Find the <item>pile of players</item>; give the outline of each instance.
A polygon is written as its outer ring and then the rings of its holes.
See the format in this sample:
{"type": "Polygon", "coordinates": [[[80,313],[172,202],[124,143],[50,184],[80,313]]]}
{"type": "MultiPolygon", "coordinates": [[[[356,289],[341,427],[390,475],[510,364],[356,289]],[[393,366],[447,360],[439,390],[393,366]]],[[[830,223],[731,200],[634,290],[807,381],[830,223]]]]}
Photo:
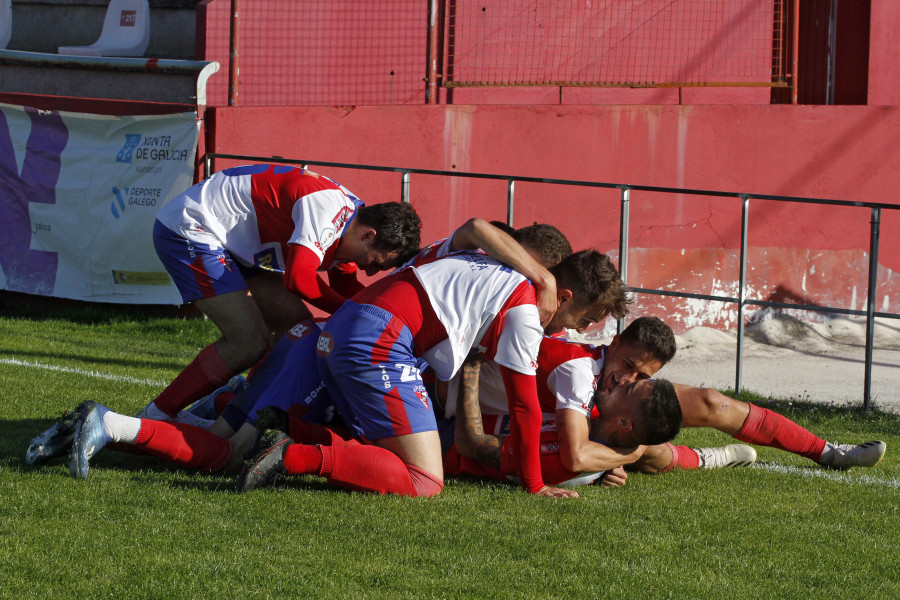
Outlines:
{"type": "Polygon", "coordinates": [[[631,299],[610,258],[592,249],[575,252],[556,227],[535,224],[518,230],[474,218],[446,238],[420,250],[420,220],[409,203],[365,205],[344,187],[307,169],[257,164],[220,171],[167,203],[158,213],[153,235],[157,252],[183,297],[216,324],[222,335],[135,417],[87,400],[31,441],[25,461],[36,466],[65,456],[72,477],[87,478],[91,459],[104,448],[147,453],[183,468],[239,474],[237,488],[247,492],[289,475],[313,474],[347,490],[429,497],[443,490],[445,474],[517,480],[527,492],[550,497],[576,497],[576,484],[623,485],[629,469],[652,474],[671,470],[749,465],[757,458],[751,444],[780,448],[834,469],[876,465],[885,456],[883,441],[853,445],[829,443],[777,413],[718,393],[652,378],[676,353],[672,330],[657,317],[638,317],[606,347],[575,343],[555,335],[626,316],[631,299]],[[714,427],[745,443],[713,448],[692,448],[671,444],[681,427],[714,427]],[[356,277],[358,272],[395,271],[365,288],[356,277]],[[331,315],[326,322],[314,321],[307,304],[331,315]]]}

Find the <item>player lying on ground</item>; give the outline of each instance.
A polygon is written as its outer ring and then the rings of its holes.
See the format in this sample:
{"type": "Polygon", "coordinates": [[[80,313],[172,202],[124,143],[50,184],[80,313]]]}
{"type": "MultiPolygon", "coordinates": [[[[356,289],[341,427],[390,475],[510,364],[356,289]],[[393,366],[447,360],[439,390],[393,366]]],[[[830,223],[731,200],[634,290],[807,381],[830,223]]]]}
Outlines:
{"type": "Polygon", "coordinates": [[[140,414],[152,418],[172,418],[193,400],[223,386],[230,378],[257,363],[268,349],[292,325],[311,316],[303,301],[331,314],[360,287],[355,274],[357,266],[369,275],[401,265],[418,251],[420,221],[410,204],[388,203],[366,206],[346,189],[327,178],[304,169],[272,165],[257,165],[226,169],[191,187],[159,209],[154,229],[154,241],[157,253],[179,290],[185,303],[191,303],[213,321],[222,333],[218,341],[201,351],[191,364],[140,414]],[[328,270],[331,287],[325,284],[318,271],[328,270]]]}
{"type": "MultiPolygon", "coordinates": [[[[559,451],[563,465],[572,472],[603,470],[616,458],[609,448],[593,441],[598,440],[617,446],[635,446],[642,440],[623,428],[604,434],[590,433],[587,419],[598,380],[600,390],[608,391],[622,382],[630,383],[651,377],[675,354],[675,342],[671,329],[658,319],[643,317],[636,320],[607,347],[595,347],[547,338],[542,343],[538,361],[538,378],[545,421],[552,420],[554,410],[559,433],[559,451]]],[[[732,399],[714,390],[675,384],[682,413],[684,427],[714,427],[744,442],[775,447],[807,457],[823,465],[838,468],[875,465],[882,459],[886,445],[882,442],[868,442],[860,445],[830,444],[790,420],[767,409],[732,399]]],[[[755,450],[743,445],[696,449],[667,443],[646,448],[639,459],[633,462],[636,469],[648,473],[661,472],[676,468],[707,468],[748,464],[755,460],[755,450]]],[[[496,466],[499,462],[497,437],[457,436],[463,456],[496,466]]],[[[487,363],[483,368],[478,402],[487,413],[502,414],[502,403],[495,400],[504,393],[497,388],[502,385],[487,363]]],[[[635,408],[618,398],[613,402],[605,402],[601,414],[617,414],[624,423],[635,408]]]]}

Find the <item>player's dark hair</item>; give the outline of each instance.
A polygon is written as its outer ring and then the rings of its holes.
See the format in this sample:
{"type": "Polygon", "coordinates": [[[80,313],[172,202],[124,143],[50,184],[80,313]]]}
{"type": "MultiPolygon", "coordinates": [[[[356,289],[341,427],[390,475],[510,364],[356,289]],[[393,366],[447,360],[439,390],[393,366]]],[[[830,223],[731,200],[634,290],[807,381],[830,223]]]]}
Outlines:
{"type": "Polygon", "coordinates": [[[649,397],[641,404],[640,413],[640,419],[642,423],[636,425],[635,435],[639,443],[645,445],[656,445],[671,441],[678,433],[682,423],[682,413],[676,392],[671,382],[664,379],[658,379],[653,382],[653,389],[649,397]]]}
{"type": "Polygon", "coordinates": [[[676,354],[676,344],[674,334],[671,328],[658,317],[644,316],[633,320],[622,332],[619,336],[623,343],[640,346],[663,365],[669,362],[676,354]]]}
{"type": "Polygon", "coordinates": [[[513,236],[516,230],[505,222],[497,220],[492,220],[488,222],[491,223],[490,224],[511,236],[513,236]]]}
{"type": "Polygon", "coordinates": [[[520,245],[536,253],[539,257],[542,265],[549,268],[556,265],[573,252],[571,245],[563,233],[557,228],[549,224],[535,223],[516,230],[511,235],[520,245]]]}
{"type": "Polygon", "coordinates": [[[373,228],[376,233],[373,248],[383,251],[398,252],[398,264],[403,264],[419,252],[421,221],[411,204],[399,202],[388,202],[379,204],[367,205],[359,209],[356,217],[362,225],[373,228]]]}
{"type": "Polygon", "coordinates": [[[558,290],[567,289],[573,292],[573,301],[580,304],[587,303],[594,304],[599,303],[606,311],[606,316],[611,316],[617,319],[625,316],[628,312],[628,305],[633,302],[615,267],[607,256],[595,250],[584,250],[568,256],[549,270],[555,277],[558,290]]]}

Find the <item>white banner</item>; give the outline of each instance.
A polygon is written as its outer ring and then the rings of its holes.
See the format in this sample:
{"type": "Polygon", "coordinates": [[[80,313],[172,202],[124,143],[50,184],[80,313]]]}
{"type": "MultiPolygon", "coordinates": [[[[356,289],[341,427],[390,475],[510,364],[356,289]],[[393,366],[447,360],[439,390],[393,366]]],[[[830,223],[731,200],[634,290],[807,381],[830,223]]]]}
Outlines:
{"type": "Polygon", "coordinates": [[[181,297],[153,250],[152,230],[156,213],[163,204],[192,185],[199,128],[196,112],[157,116],[107,116],[50,111],[0,104],[0,289],[88,301],[145,304],[181,304],[181,297]]]}

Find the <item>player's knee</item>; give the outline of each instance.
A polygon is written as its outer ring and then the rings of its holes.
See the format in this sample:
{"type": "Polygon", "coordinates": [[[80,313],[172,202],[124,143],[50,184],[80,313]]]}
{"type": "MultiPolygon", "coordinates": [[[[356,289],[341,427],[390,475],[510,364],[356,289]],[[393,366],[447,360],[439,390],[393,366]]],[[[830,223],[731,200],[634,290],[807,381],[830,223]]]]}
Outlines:
{"type": "Polygon", "coordinates": [[[443,480],[432,474],[411,464],[406,464],[409,471],[416,497],[429,497],[438,495],[442,490],[444,486],[443,480]]]}
{"type": "Polygon", "coordinates": [[[711,389],[702,389],[700,394],[691,411],[689,418],[685,418],[685,423],[689,423],[691,426],[706,427],[716,427],[725,417],[731,408],[732,399],[711,389]]]}

